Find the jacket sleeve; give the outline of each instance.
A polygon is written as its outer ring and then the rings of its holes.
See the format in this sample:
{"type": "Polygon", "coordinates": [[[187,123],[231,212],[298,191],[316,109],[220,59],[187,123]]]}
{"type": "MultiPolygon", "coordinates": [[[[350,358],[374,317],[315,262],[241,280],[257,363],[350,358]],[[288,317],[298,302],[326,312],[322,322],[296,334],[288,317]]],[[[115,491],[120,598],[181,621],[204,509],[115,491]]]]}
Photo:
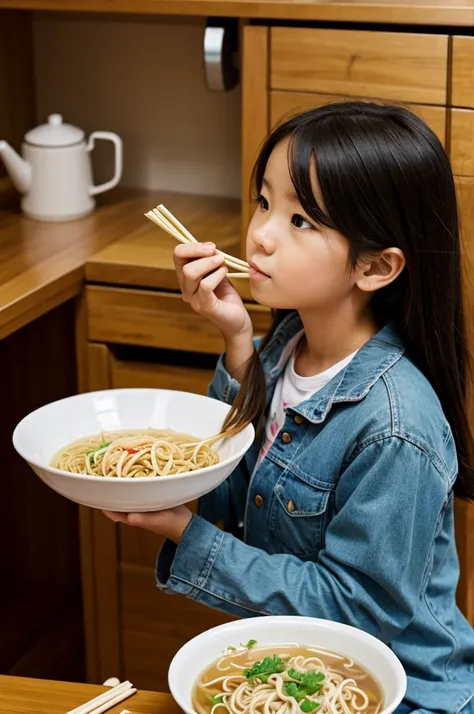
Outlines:
{"type": "Polygon", "coordinates": [[[178,547],[166,542],[157,562],[157,584],[163,591],[181,593],[207,605],[238,616],[294,614],[332,619],[359,627],[387,642],[408,626],[423,592],[432,566],[433,543],[440,529],[444,510],[450,502],[449,483],[442,471],[420,447],[397,437],[388,437],[371,442],[355,457],[342,474],[336,489],[336,512],[326,531],[325,544],[315,562],[303,561],[293,555],[268,553],[249,545],[222,531],[198,516],[193,517],[178,547]]]}

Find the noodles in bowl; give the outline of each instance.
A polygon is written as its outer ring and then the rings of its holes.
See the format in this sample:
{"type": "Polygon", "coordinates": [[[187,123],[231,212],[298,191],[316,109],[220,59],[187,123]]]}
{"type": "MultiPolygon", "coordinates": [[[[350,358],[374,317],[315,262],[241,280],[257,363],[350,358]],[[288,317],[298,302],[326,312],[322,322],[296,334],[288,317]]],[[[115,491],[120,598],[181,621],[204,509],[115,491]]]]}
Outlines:
{"type": "Polygon", "coordinates": [[[194,501],[215,488],[232,473],[254,441],[254,429],[251,424],[238,432],[223,428],[231,406],[215,399],[187,392],[142,388],[125,388],[82,393],[45,405],[23,418],[16,428],[13,437],[14,446],[35,472],[47,485],[63,496],[77,503],[99,509],[124,512],[147,512],[171,508],[194,501]]]}
{"type": "Polygon", "coordinates": [[[170,476],[193,471],[219,463],[219,454],[210,447],[220,436],[213,437],[200,441],[191,436],[170,430],[147,429],[149,430],[133,430],[104,433],[76,441],[63,448],[53,459],[50,465],[63,471],[94,476],[125,478],[142,478],[158,476],[170,476]]]}
{"type": "Polygon", "coordinates": [[[383,697],[380,685],[367,670],[350,658],[323,648],[308,646],[288,645],[258,646],[255,639],[237,648],[231,647],[215,662],[202,673],[195,684],[192,696],[193,709],[199,714],[270,714],[308,714],[312,712],[319,714],[377,714],[383,709],[383,697]]]}

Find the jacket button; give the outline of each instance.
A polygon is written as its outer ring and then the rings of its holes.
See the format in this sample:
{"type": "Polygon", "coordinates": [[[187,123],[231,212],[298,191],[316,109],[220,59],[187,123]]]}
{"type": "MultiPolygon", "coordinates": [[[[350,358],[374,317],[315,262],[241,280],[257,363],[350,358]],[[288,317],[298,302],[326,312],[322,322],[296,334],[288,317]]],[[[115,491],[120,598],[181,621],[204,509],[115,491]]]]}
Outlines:
{"type": "Polygon", "coordinates": [[[291,514],[292,513],[295,511],[295,505],[293,501],[293,500],[290,499],[287,505],[288,510],[291,514]]]}
{"type": "Polygon", "coordinates": [[[297,425],[301,425],[304,421],[304,417],[298,414],[297,413],[294,417],[294,421],[297,425]]]}
{"type": "Polygon", "coordinates": [[[288,444],[290,443],[292,439],[290,434],[287,432],[283,432],[281,436],[281,439],[283,443],[288,444]]]}
{"type": "Polygon", "coordinates": [[[255,498],[255,505],[259,508],[261,508],[263,505],[264,501],[261,495],[256,495],[255,498]]]}

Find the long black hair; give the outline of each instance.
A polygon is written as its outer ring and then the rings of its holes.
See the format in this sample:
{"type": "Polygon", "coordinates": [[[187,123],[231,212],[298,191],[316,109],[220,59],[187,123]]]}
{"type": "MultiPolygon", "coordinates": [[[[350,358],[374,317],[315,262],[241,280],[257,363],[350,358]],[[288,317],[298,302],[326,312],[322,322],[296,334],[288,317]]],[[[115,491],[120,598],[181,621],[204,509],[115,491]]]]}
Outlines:
{"type": "MultiPolygon", "coordinates": [[[[402,249],[407,266],[392,284],[374,293],[371,305],[380,327],[389,320],[394,323],[405,343],[408,355],[430,381],[438,396],[455,438],[459,459],[459,476],[455,488],[457,495],[474,498],[474,482],[472,438],[466,413],[468,353],[463,313],[459,230],[455,186],[448,158],[438,138],[423,121],[404,108],[364,102],[343,102],[312,109],[289,119],[277,126],[264,142],[254,169],[253,185],[259,195],[269,156],[280,141],[289,140],[288,159],[291,178],[299,200],[306,214],[317,223],[338,230],[349,241],[351,262],[354,267],[361,256],[392,247],[402,249]],[[315,165],[324,209],[316,200],[311,181],[311,168],[315,165]]],[[[228,426],[262,420],[265,406],[265,381],[258,353],[248,363],[241,388],[227,421],[228,426]]],[[[277,311],[270,331],[260,347],[260,352],[268,343],[287,311],[277,311]]]]}

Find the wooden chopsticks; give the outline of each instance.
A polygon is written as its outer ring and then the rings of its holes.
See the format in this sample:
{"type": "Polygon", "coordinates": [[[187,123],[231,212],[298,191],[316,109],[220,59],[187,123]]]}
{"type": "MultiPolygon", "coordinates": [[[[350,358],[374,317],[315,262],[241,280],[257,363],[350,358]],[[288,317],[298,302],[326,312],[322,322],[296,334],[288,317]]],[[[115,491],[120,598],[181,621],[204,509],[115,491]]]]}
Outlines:
{"type": "MultiPolygon", "coordinates": [[[[198,243],[196,239],[176,218],[164,205],[160,205],[144,214],[146,217],[174,237],[178,242],[185,243],[198,243]]],[[[229,255],[217,249],[217,253],[222,254],[225,258],[224,262],[230,270],[235,271],[228,274],[228,278],[248,278],[249,272],[249,266],[247,262],[241,259],[229,255]]]]}
{"type": "MultiPolygon", "coordinates": [[[[101,714],[111,708],[138,692],[129,681],[125,681],[92,699],[80,706],[66,713],[69,714],[101,714]]],[[[120,714],[126,714],[125,711],[120,714]]]]}

